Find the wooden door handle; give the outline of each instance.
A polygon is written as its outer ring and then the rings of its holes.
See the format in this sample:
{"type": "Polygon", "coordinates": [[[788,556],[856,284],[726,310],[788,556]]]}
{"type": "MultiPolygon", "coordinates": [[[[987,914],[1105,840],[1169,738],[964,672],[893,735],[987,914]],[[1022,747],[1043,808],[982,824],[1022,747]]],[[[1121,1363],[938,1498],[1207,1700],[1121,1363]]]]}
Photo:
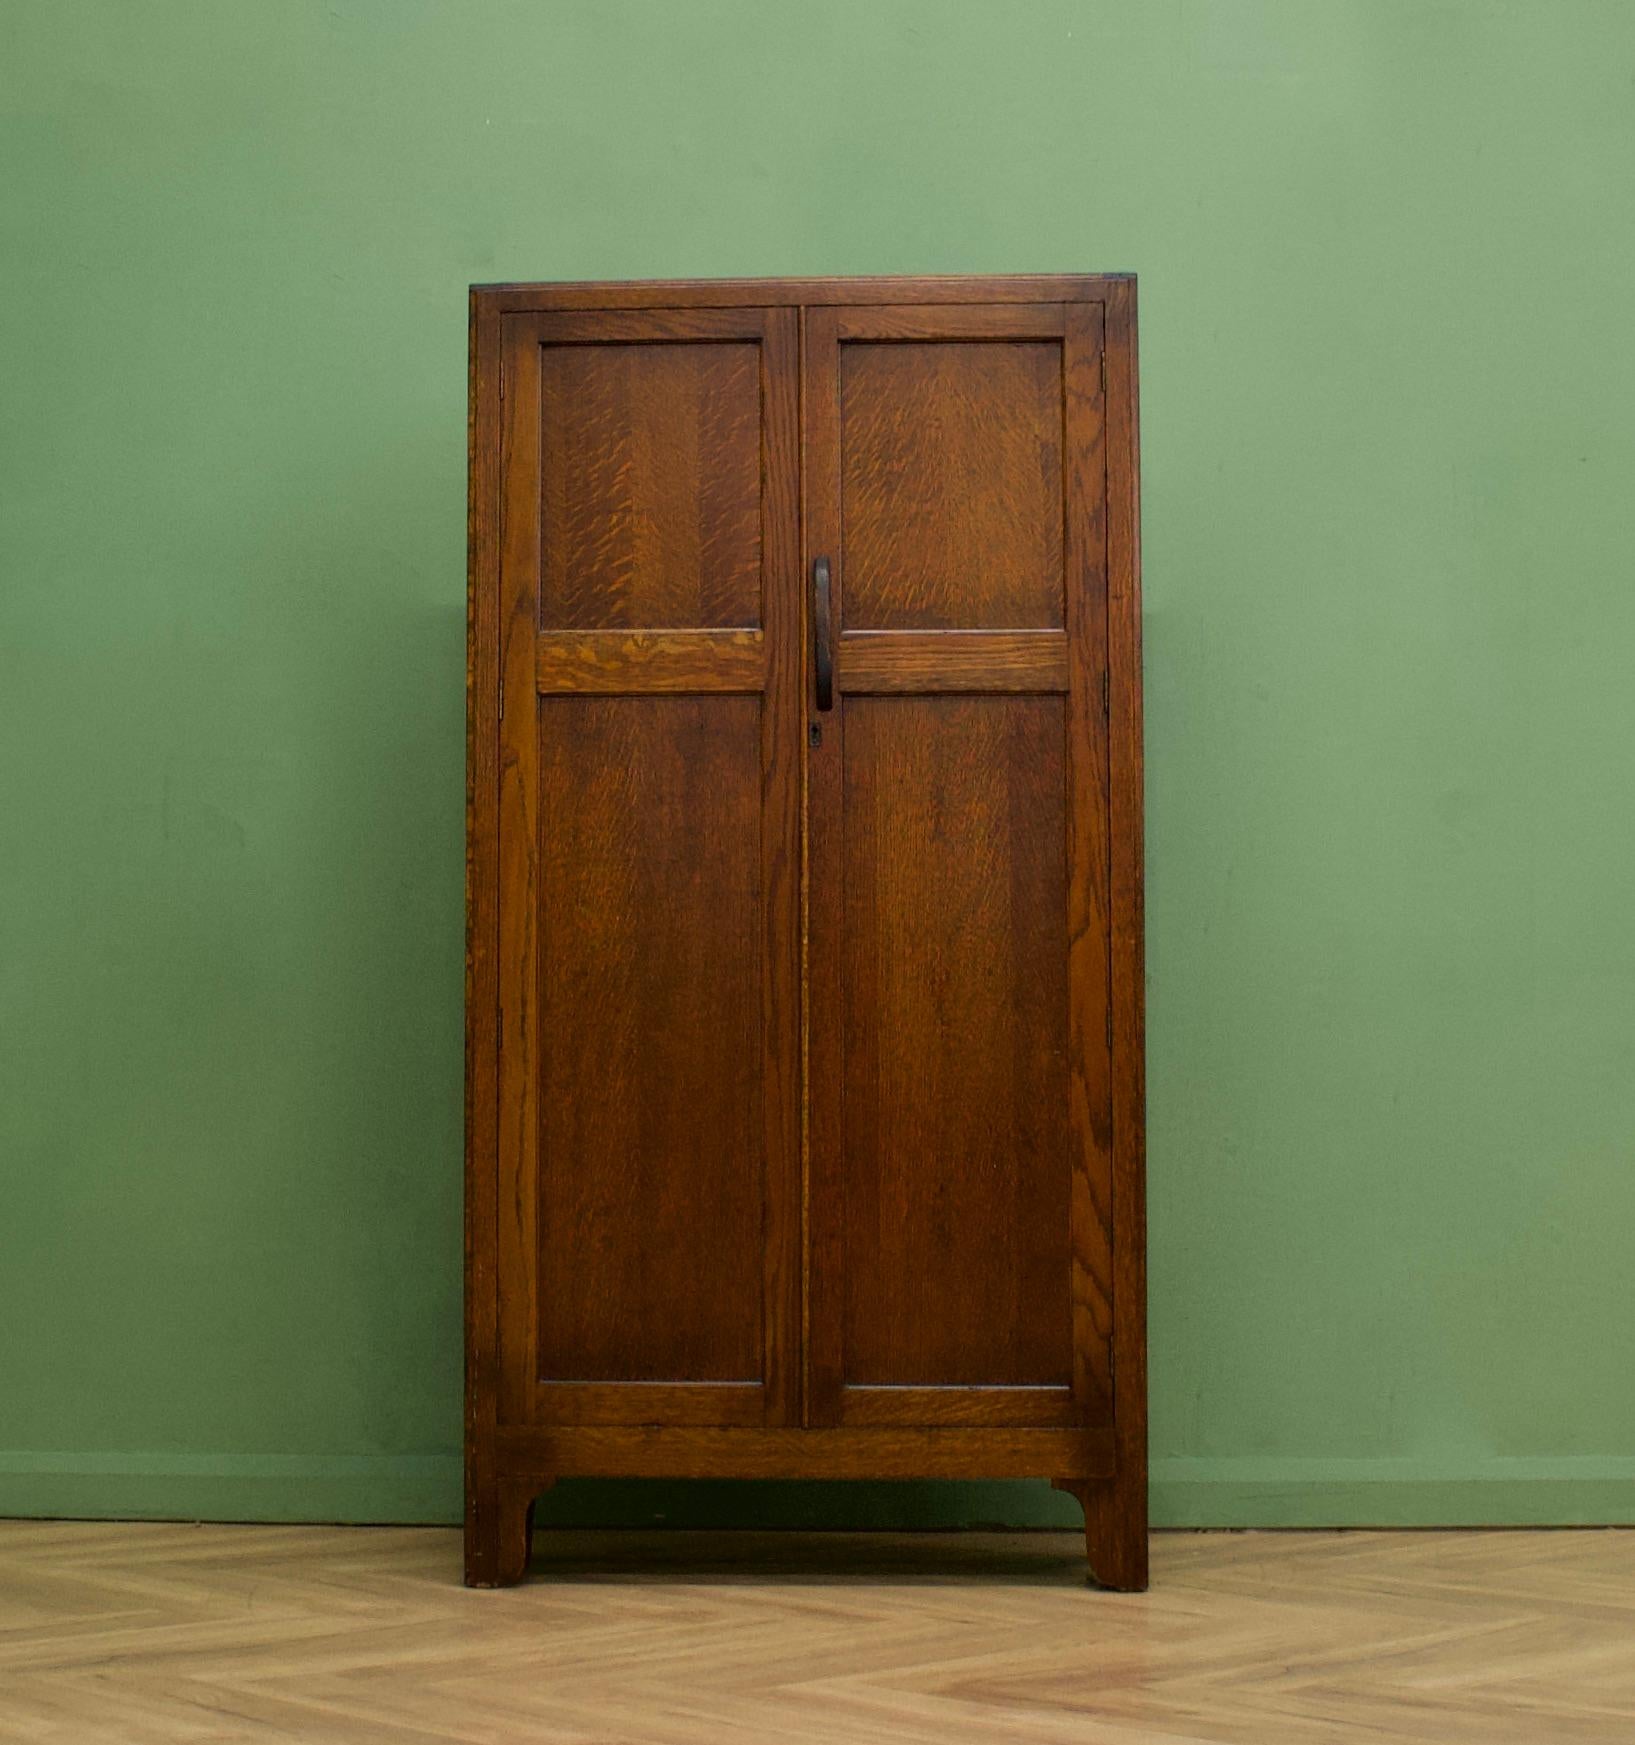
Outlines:
{"type": "Polygon", "coordinates": [[[833,706],[833,657],[830,562],[827,556],[817,556],[812,565],[813,599],[813,623],[816,709],[828,712],[833,706]]]}

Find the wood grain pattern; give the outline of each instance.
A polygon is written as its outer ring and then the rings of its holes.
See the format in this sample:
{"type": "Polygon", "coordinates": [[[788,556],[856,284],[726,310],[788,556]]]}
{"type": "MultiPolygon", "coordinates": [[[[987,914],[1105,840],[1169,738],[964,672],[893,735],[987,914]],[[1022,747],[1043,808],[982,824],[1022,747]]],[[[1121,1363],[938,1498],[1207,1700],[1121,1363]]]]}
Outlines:
{"type": "MultiPolygon", "coordinates": [[[[1068,1383],[1034,1385],[1008,1382],[968,1384],[959,1381],[927,1385],[859,1382],[847,1385],[841,1407],[844,1425],[857,1428],[909,1424],[926,1427],[1011,1426],[1075,1426],[1085,1417],[1068,1383]]],[[[997,1272],[990,1257],[985,1256],[984,1273],[997,1272]]],[[[1052,1295],[1061,1298],[1060,1282],[1054,1280],[1052,1295]]]]}
{"type": "Polygon", "coordinates": [[[1160,1533],[1153,1538],[1154,1592],[1136,1598],[1087,1591],[1077,1533],[611,1533],[549,1528],[552,1500],[541,1505],[535,1580],[508,1595],[469,1594],[455,1585],[456,1534],[441,1528],[0,1522],[0,1738],[88,1745],[244,1745],[264,1739],[330,1745],[722,1745],[722,1741],[814,1745],[1358,1745],[1621,1745],[1635,1734],[1635,1531],[1160,1533]]]}
{"type": "Polygon", "coordinates": [[[571,1425],[500,1428],[496,1444],[507,1471],[515,1474],[633,1476],[873,1479],[1029,1477],[1045,1471],[1102,1479],[1113,1472],[1112,1434],[1105,1428],[930,1425],[770,1427],[766,1428],[674,1427],[667,1425],[637,1426],[571,1425]]]}
{"type": "Polygon", "coordinates": [[[1145,1368],[1140,1056],[1139,628],[1136,588],[1133,283],[1122,277],[483,286],[473,290],[468,711],[467,1574],[477,1585],[514,1582],[526,1566],[532,1500],[558,1476],[1052,1476],[1083,1501],[1091,1565],[1116,1586],[1145,1583],[1145,1368]],[[830,557],[838,640],[835,709],[804,719],[809,565],[830,557]]]}
{"type": "Polygon", "coordinates": [[[499,1379],[496,1225],[497,1014],[499,666],[500,320],[473,292],[469,305],[466,754],[464,1145],[465,1151],[463,1230],[465,1282],[464,1475],[466,1543],[472,1555],[467,1571],[478,1581],[496,1580],[498,1500],[493,1458],[499,1379]]]}
{"type": "MultiPolygon", "coordinates": [[[[500,1422],[531,1418],[537,1377],[533,1272],[537,1264],[538,1074],[538,977],[539,721],[536,687],[541,505],[540,489],[539,340],[529,321],[511,317],[502,323],[500,459],[497,471],[501,534],[499,542],[500,695],[513,699],[511,708],[499,712],[498,808],[493,852],[499,890],[495,1044],[497,1059],[495,1291],[498,1299],[497,1415],[500,1422]]],[[[472,1560],[497,1565],[515,1535],[515,1511],[506,1506],[503,1472],[496,1474],[495,1545],[469,1544],[472,1560]]]]}
{"type": "Polygon", "coordinates": [[[842,633],[838,643],[837,682],[842,692],[855,695],[930,692],[1066,692],[1069,679],[1069,652],[1066,632],[1047,630],[1017,631],[879,631],[842,633]]]}
{"type": "Polygon", "coordinates": [[[765,1215],[761,1236],[764,1282],[764,1422],[770,1426],[799,1423],[803,1396],[802,1298],[804,1261],[804,1172],[802,1120],[802,870],[805,636],[800,536],[800,340],[798,311],[778,307],[763,312],[763,559],[763,590],[767,670],[762,712],[761,888],[764,923],[761,984],[765,1215]]]}
{"type": "Polygon", "coordinates": [[[609,311],[646,311],[669,308],[729,312],[780,307],[833,308],[849,316],[856,308],[929,305],[976,306],[1000,304],[1051,305],[1076,301],[1103,302],[1119,284],[1134,283],[1130,274],[1080,275],[877,276],[698,280],[602,281],[484,284],[472,288],[480,306],[495,313],[594,311],[599,318],[609,311]]]}
{"type": "MultiPolygon", "coordinates": [[[[812,986],[810,1421],[850,1425],[1107,1423],[1112,1410],[1107,975],[1096,932],[1107,924],[1100,305],[1031,308],[811,310],[807,328],[807,551],[831,553],[841,623],[839,705],[809,757],[812,986]],[[951,595],[913,561],[874,563],[876,597],[861,614],[854,476],[935,501],[924,467],[957,477],[986,559],[951,595]],[[877,352],[888,412],[873,423],[851,416],[847,370],[877,352]],[[860,617],[894,620],[903,601],[942,620],[938,629],[856,629],[860,617]],[[1029,598],[1027,578],[1050,573],[1016,628],[983,627],[1029,598]]],[[[894,527],[916,512],[894,506],[879,522],[894,527]]]]}
{"type": "Polygon", "coordinates": [[[840,345],[841,488],[847,594],[842,629],[965,629],[1061,626],[1063,619],[1062,524],[1062,364],[1060,343],[1008,339],[994,342],[844,343],[840,345]]]}
{"type": "Polygon", "coordinates": [[[1093,1489],[1086,1506],[1091,1556],[1103,1578],[1125,1587],[1143,1587],[1147,1579],[1147,1343],[1143,857],[1143,767],[1136,301],[1133,281],[1111,288],[1107,304],[1107,441],[1110,889],[1112,1175],[1114,1312],[1113,1361],[1118,1459],[1113,1479],[1093,1489]]]}
{"type": "MultiPolygon", "coordinates": [[[[499,838],[501,875],[498,1415],[501,1422],[744,1424],[787,1421],[798,1413],[798,1112],[789,1105],[797,1076],[799,580],[796,568],[797,320],[791,311],[513,317],[506,363],[502,592],[508,631],[499,838]],[[603,361],[696,349],[716,355],[744,334],[754,368],[752,430],[701,415],[680,472],[697,483],[713,471],[712,440],[752,456],[756,600],[766,600],[764,630],[637,626],[537,631],[548,578],[578,576],[579,617],[666,616],[675,543],[628,531],[679,525],[674,480],[629,459],[674,410],[593,387],[573,410],[549,402],[550,359],[573,346],[603,361]],[[584,528],[613,527],[625,557],[611,568],[587,561],[584,528]],[[554,463],[571,475],[574,514],[553,521],[551,492],[540,482],[554,463]],[[546,454],[554,418],[578,425],[572,464],[546,454]]],[[[521,1516],[501,1471],[494,1558],[504,1562],[521,1516]]],[[[662,391],[697,375],[670,358],[658,365],[662,391]]],[[[702,527],[714,512],[702,484],[692,516],[702,527]]]]}
{"type": "Polygon", "coordinates": [[[544,345],[540,360],[542,543],[539,622],[547,629],[649,628],[755,626],[761,617],[761,426],[759,346],[751,342],[544,345]]]}
{"type": "MultiPolygon", "coordinates": [[[[674,300],[652,295],[655,285],[651,281],[642,286],[644,295],[622,306],[612,297],[598,305],[570,307],[552,293],[565,287],[538,287],[546,295],[530,302],[529,330],[545,345],[592,346],[654,345],[674,341],[693,345],[705,342],[748,341],[758,343],[767,338],[773,325],[788,318],[772,314],[767,304],[739,299],[738,306],[718,307],[680,293],[674,300]]],[[[481,301],[492,297],[510,313],[521,313],[515,297],[478,286],[476,294],[481,301]]]]}
{"type": "Polygon", "coordinates": [[[989,340],[1062,340],[1070,304],[1043,302],[985,304],[969,301],[955,304],[884,303],[863,307],[840,306],[835,311],[835,331],[840,340],[968,341],[989,340]]]}
{"type": "Polygon", "coordinates": [[[1110,921],[1107,708],[1108,693],[1105,414],[1101,372],[1105,322],[1099,305],[1073,305],[1064,350],[1066,488],[1064,517],[1069,671],[1066,724],[1069,792],[1074,796],[1068,817],[1068,1120],[1071,1151],[1079,1163],[1072,1178],[1074,1394],[1088,1416],[1105,1421],[1113,1406],[1112,1349],[1114,1309],[1109,925],[1110,921]]]}
{"type": "Polygon", "coordinates": [[[759,698],[616,697],[546,699],[540,718],[540,1116],[537,1376],[541,1381],[754,1381],[761,1379],[762,1086],[760,1069],[759,698]]]}
{"type": "Polygon", "coordinates": [[[615,695],[662,692],[762,692],[767,678],[767,645],[761,631],[719,631],[547,632],[538,638],[537,681],[540,692],[615,695]]]}
{"type": "Polygon", "coordinates": [[[1066,1019],[1065,773],[1062,704],[1053,698],[931,698],[851,701],[847,709],[844,772],[845,844],[844,1027],[845,1377],[847,1385],[1068,1386],[1070,1378],[1066,1019]]]}
{"type": "MultiPolygon", "coordinates": [[[[841,1183],[845,1129],[843,1100],[844,916],[843,765],[847,708],[842,688],[831,711],[817,714],[815,671],[808,671],[805,697],[817,737],[809,736],[806,750],[804,840],[806,862],[804,1031],[805,1063],[804,1425],[833,1426],[840,1423],[844,1388],[844,1315],[845,1219],[841,1183]]],[[[817,307],[803,311],[802,379],[803,489],[803,566],[808,576],[818,555],[836,558],[841,548],[840,487],[841,457],[837,318],[834,309],[817,307]]],[[[844,621],[845,566],[832,563],[831,604],[834,622],[844,621]]]]}

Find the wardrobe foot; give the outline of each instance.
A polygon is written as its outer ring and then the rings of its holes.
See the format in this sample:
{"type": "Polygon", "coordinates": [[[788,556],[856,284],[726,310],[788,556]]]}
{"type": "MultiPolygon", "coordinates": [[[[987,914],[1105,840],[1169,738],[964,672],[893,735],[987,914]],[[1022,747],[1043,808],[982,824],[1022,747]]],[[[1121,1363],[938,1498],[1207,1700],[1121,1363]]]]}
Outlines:
{"type": "Polygon", "coordinates": [[[1146,1499],[1136,1486],[1120,1486],[1116,1479],[1101,1480],[1053,1479],[1053,1487],[1076,1497],[1084,1510],[1087,1558],[1092,1581],[1103,1588],[1124,1592],[1144,1592],[1148,1587],[1148,1531],[1146,1499]]]}
{"type": "Polygon", "coordinates": [[[536,1499],[553,1481],[500,1481],[482,1488],[468,1502],[465,1536],[465,1584],[470,1587],[495,1588],[514,1585],[524,1578],[530,1557],[536,1499]]]}

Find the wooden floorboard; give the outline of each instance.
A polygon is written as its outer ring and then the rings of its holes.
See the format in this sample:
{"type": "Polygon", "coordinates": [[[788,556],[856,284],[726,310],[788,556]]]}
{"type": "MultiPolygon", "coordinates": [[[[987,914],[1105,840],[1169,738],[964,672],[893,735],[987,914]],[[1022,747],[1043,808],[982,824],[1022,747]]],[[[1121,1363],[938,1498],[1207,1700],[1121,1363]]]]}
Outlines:
{"type": "Polygon", "coordinates": [[[1336,1740],[1441,1745],[1623,1745],[1635,1740],[1635,1531],[1166,1534],[1155,1536],[1152,1591],[1125,1597],[1088,1588],[1077,1534],[847,1535],[541,1533],[532,1578],[518,1589],[475,1593],[459,1587],[459,1538],[443,1530],[0,1522],[0,1741],[135,1745],[270,1740],[407,1745],[624,1745],[1015,1742],[1019,1745],[1323,1745],[1336,1740]]]}

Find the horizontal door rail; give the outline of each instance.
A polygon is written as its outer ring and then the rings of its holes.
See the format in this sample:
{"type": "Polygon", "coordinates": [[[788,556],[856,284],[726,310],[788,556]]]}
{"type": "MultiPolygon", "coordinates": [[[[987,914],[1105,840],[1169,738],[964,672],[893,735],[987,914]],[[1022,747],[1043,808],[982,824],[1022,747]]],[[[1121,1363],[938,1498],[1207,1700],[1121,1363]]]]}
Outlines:
{"type": "Polygon", "coordinates": [[[971,692],[1058,693],[1068,690],[1068,649],[1066,632],[1059,630],[988,631],[844,631],[839,640],[837,683],[841,694],[971,692]]]}
{"type": "Polygon", "coordinates": [[[765,689],[767,660],[763,633],[758,630],[594,631],[548,631],[537,639],[537,685],[540,692],[608,695],[648,692],[721,693],[756,693],[765,689]]]}
{"type": "Polygon", "coordinates": [[[976,304],[945,306],[888,305],[861,309],[840,309],[834,318],[838,340],[912,341],[1058,340],[1066,335],[1066,305],[1034,302],[1022,305],[976,304]]]}

